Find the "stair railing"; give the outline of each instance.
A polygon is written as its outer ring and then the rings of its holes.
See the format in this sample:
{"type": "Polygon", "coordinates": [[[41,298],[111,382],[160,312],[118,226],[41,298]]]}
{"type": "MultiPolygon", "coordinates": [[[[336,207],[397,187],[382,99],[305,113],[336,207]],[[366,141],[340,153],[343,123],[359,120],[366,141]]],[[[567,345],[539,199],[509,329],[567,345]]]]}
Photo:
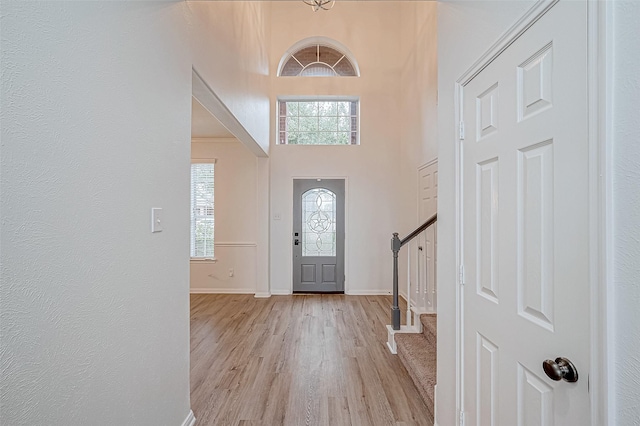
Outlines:
{"type": "MultiPolygon", "coordinates": [[[[391,247],[393,254],[393,304],[391,309],[392,327],[393,330],[400,330],[400,322],[401,314],[399,306],[398,266],[398,257],[400,249],[414,238],[431,226],[437,222],[437,214],[434,215],[408,235],[401,240],[398,233],[393,233],[393,237],[391,241],[391,247]]],[[[409,305],[411,296],[408,292],[407,297],[407,302],[409,305]]]]}

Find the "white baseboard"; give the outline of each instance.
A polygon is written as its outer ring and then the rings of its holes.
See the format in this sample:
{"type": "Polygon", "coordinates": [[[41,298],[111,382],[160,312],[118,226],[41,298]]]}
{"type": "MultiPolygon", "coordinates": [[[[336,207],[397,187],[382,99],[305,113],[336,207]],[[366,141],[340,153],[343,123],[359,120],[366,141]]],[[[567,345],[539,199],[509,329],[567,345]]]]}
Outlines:
{"type": "MultiPolygon", "coordinates": [[[[344,292],[347,295],[370,296],[381,295],[391,295],[391,292],[388,290],[352,290],[344,292]]],[[[291,290],[281,289],[272,289],[270,293],[260,293],[256,293],[256,297],[269,297],[269,295],[291,295],[293,294],[291,290]],[[261,296],[257,295],[260,294],[261,296]]]]}
{"type": "Polygon", "coordinates": [[[254,297],[257,298],[269,298],[271,297],[271,293],[267,292],[264,292],[260,293],[255,293],[254,297]]]}
{"type": "Polygon", "coordinates": [[[183,421],[182,426],[194,426],[196,422],[196,419],[192,410],[191,409],[186,419],[183,421]]]}
{"type": "Polygon", "coordinates": [[[281,289],[272,289],[271,291],[271,295],[291,295],[292,293],[292,291],[291,290],[281,289]]]}
{"type": "Polygon", "coordinates": [[[232,288],[191,288],[190,291],[191,294],[255,294],[255,289],[232,288]]]}
{"type": "Polygon", "coordinates": [[[350,290],[344,293],[350,295],[368,296],[385,295],[391,295],[391,291],[387,290],[350,290]]]}

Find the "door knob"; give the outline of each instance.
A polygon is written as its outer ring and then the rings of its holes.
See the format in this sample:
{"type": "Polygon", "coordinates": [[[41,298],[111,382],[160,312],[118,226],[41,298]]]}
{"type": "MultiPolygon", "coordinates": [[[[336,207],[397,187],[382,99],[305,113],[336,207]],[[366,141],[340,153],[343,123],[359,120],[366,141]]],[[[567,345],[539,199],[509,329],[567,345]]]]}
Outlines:
{"type": "Polygon", "coordinates": [[[543,367],[544,371],[548,377],[555,381],[564,380],[568,382],[578,382],[578,371],[571,361],[563,357],[559,357],[554,360],[545,360],[543,363],[543,367]]]}
{"type": "Polygon", "coordinates": [[[299,245],[299,239],[295,239],[294,241],[294,245],[299,245]]]}

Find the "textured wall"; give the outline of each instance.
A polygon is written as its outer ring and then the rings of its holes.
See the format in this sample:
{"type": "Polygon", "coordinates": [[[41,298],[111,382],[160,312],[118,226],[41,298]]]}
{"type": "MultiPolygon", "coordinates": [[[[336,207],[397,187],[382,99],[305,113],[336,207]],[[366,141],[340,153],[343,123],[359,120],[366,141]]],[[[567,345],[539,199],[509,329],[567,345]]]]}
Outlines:
{"type": "Polygon", "coordinates": [[[10,425],[180,425],[189,413],[189,190],[191,73],[192,64],[256,141],[268,148],[269,116],[267,50],[269,4],[265,2],[5,2],[1,3],[2,81],[0,177],[2,195],[1,214],[0,365],[0,423],[10,425]],[[164,208],[164,231],[153,235],[150,231],[150,207],[164,208]]]}
{"type": "Polygon", "coordinates": [[[614,407],[615,425],[636,425],[640,417],[640,406],[638,398],[640,386],[640,318],[637,311],[640,306],[640,118],[638,106],[640,95],[640,52],[638,45],[640,30],[638,23],[640,16],[640,1],[615,1],[614,6],[614,30],[613,121],[614,238],[614,252],[615,330],[616,351],[614,361],[616,387],[612,395],[616,398],[614,407]]]}
{"type": "Polygon", "coordinates": [[[163,2],[2,2],[1,197],[0,374],[0,425],[181,425],[189,412],[189,241],[188,236],[191,67],[183,4],[163,2]],[[164,207],[164,231],[155,235],[150,232],[150,207],[164,207]]]}

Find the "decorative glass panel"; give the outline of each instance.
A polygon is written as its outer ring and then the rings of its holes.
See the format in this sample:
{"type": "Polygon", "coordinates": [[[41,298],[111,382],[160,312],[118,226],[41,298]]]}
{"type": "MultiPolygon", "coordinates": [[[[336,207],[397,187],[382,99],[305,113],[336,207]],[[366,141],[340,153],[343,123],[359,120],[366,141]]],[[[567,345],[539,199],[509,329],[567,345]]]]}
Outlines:
{"type": "Polygon", "coordinates": [[[336,195],[331,191],[321,188],[316,188],[305,192],[302,196],[302,256],[336,256],[336,195]]]}

